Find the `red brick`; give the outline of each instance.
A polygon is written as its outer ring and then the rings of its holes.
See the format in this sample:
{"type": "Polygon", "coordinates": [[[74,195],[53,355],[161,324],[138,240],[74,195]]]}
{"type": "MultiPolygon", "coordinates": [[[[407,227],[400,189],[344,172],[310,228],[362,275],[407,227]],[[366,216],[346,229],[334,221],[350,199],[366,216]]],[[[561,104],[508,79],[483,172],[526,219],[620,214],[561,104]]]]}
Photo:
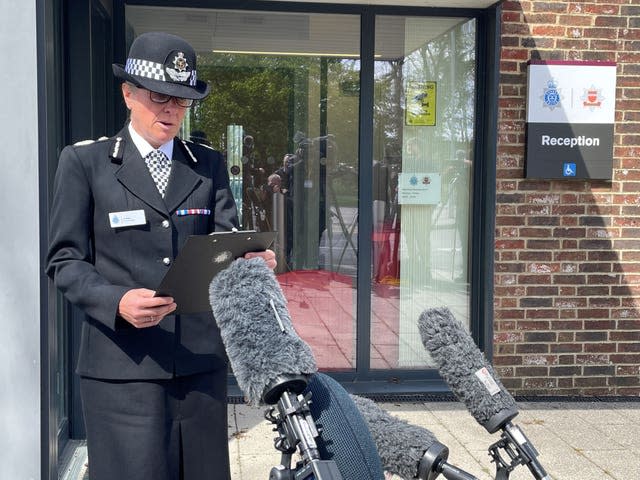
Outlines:
{"type": "Polygon", "coordinates": [[[640,377],[636,376],[629,377],[613,377],[608,379],[609,385],[622,386],[640,386],[640,377]]]}
{"type": "Polygon", "coordinates": [[[576,318],[576,310],[574,309],[561,309],[560,308],[559,313],[560,318],[564,320],[568,319],[572,319],[576,318]]]}
{"type": "Polygon", "coordinates": [[[602,320],[608,318],[604,311],[600,311],[599,315],[602,315],[599,317],[589,315],[587,311],[582,317],[585,323],[585,328],[595,330],[597,329],[608,330],[615,328],[615,320],[602,320]]]}
{"type": "Polygon", "coordinates": [[[516,375],[522,377],[543,377],[548,376],[549,368],[545,367],[519,367],[515,369],[516,375]]]}
{"type": "Polygon", "coordinates": [[[575,395],[579,392],[573,390],[573,389],[566,391],[569,388],[573,387],[573,377],[559,377],[558,380],[558,388],[555,392],[557,394],[571,395],[575,395]],[[562,391],[558,389],[564,389],[562,391]]]}
{"type": "Polygon", "coordinates": [[[627,20],[625,17],[615,16],[599,16],[595,18],[595,26],[600,27],[627,27],[627,20]]]}
{"type": "Polygon", "coordinates": [[[614,331],[609,333],[609,339],[612,341],[624,341],[631,342],[633,341],[640,342],[640,331],[614,331]]]}
{"type": "Polygon", "coordinates": [[[640,290],[640,126],[640,4],[623,0],[606,0],[602,2],[510,1],[502,2],[503,36],[500,81],[500,95],[496,175],[496,239],[494,301],[494,348],[516,393],[583,395],[640,395],[640,290]],[[525,58],[548,60],[601,60],[618,62],[612,180],[540,180],[524,178],[524,119],[527,76],[525,58]],[[548,365],[547,354],[555,354],[556,367],[548,365]]]}
{"type": "Polygon", "coordinates": [[[559,343],[550,345],[550,353],[582,353],[582,345],[575,343],[559,343]]]}
{"type": "Polygon", "coordinates": [[[592,387],[605,386],[607,385],[607,381],[606,377],[579,377],[574,379],[575,386],[580,387],[592,387]]]}
{"type": "MultiPolygon", "coordinates": [[[[569,26],[589,26],[593,25],[593,17],[588,15],[578,15],[573,13],[569,15],[562,15],[558,16],[558,23],[562,25],[569,26]]],[[[561,47],[559,43],[558,48],[568,49],[572,47],[562,46],[561,47]]]]}
{"type": "Polygon", "coordinates": [[[557,379],[553,378],[544,377],[542,378],[525,378],[523,388],[526,389],[531,389],[531,392],[535,394],[538,393],[542,393],[556,388],[557,384],[557,379]]]}
{"type": "MultiPolygon", "coordinates": [[[[506,60],[513,60],[526,61],[529,57],[529,53],[527,49],[521,48],[502,48],[501,59],[506,60]]],[[[521,102],[523,105],[524,103],[522,100],[521,102]]]]}
{"type": "Polygon", "coordinates": [[[594,39],[589,41],[589,49],[598,50],[603,50],[616,51],[621,49],[621,42],[614,40],[600,40],[594,39]]]}
{"type": "Polygon", "coordinates": [[[608,355],[602,354],[585,354],[583,355],[576,355],[576,364],[581,365],[596,365],[609,364],[609,359],[608,355]]]}
{"type": "Polygon", "coordinates": [[[549,353],[549,346],[546,344],[528,343],[516,345],[516,354],[544,354],[549,353]]]}
{"type": "Polygon", "coordinates": [[[640,387],[624,388],[620,387],[616,389],[615,393],[620,396],[640,396],[640,387]]]}
{"type": "Polygon", "coordinates": [[[538,1],[534,1],[532,4],[532,12],[549,12],[562,13],[567,12],[569,2],[563,1],[548,2],[538,1]]]}
{"type": "Polygon", "coordinates": [[[631,366],[627,365],[623,366],[617,366],[616,369],[616,375],[622,376],[629,375],[633,375],[637,376],[640,375],[640,365],[631,366]]]}
{"type": "Polygon", "coordinates": [[[631,353],[627,354],[613,354],[609,357],[611,361],[617,364],[636,364],[640,363],[640,353],[631,353]]]}
{"type": "Polygon", "coordinates": [[[557,309],[530,309],[525,311],[525,318],[530,319],[553,319],[558,318],[559,314],[557,309]]]}
{"type": "Polygon", "coordinates": [[[539,25],[531,27],[531,34],[535,36],[536,35],[542,37],[563,37],[567,29],[563,26],[547,25],[539,25]]]}
{"type": "Polygon", "coordinates": [[[590,3],[585,2],[582,11],[584,13],[593,14],[608,15],[619,14],[619,6],[612,4],[615,2],[611,2],[603,3],[598,0],[590,3]]]}
{"type": "Polygon", "coordinates": [[[494,357],[493,362],[494,365],[502,366],[503,365],[522,365],[522,361],[523,361],[521,356],[513,355],[515,356],[504,356],[494,357]]]}
{"type": "Polygon", "coordinates": [[[502,12],[502,21],[506,23],[513,22],[514,22],[518,23],[522,21],[522,15],[520,12],[516,11],[508,11],[508,10],[502,12]]]}
{"type": "Polygon", "coordinates": [[[632,342],[628,343],[619,343],[617,346],[617,351],[621,353],[635,353],[640,352],[640,342],[632,342]]]}
{"type": "Polygon", "coordinates": [[[614,29],[602,27],[598,28],[596,27],[590,28],[586,27],[588,28],[584,28],[582,34],[584,38],[592,38],[613,39],[617,38],[617,31],[614,29]]]}
{"type": "Polygon", "coordinates": [[[616,351],[616,345],[609,343],[588,343],[584,345],[584,353],[611,353],[616,351]]]}

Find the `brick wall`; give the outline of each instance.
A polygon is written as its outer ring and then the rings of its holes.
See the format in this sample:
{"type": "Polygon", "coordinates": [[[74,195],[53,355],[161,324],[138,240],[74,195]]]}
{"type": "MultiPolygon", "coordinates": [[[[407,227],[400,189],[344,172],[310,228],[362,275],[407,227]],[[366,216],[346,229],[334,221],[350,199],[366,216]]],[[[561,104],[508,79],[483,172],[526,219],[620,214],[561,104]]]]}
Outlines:
{"type": "Polygon", "coordinates": [[[604,1],[505,1],[502,6],[502,41],[498,136],[495,277],[494,363],[506,387],[516,394],[547,395],[640,395],[640,2],[636,0],[608,0],[604,1]],[[526,98],[526,64],[529,59],[611,61],[617,62],[616,116],[612,181],[546,181],[524,179],[526,98]]]}

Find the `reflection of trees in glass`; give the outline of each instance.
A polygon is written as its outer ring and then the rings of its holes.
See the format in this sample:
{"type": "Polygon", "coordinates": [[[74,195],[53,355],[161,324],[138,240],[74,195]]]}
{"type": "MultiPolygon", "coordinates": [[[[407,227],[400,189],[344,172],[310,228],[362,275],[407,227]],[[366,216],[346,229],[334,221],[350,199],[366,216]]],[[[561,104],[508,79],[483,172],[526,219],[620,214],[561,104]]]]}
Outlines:
{"type": "Polygon", "coordinates": [[[232,55],[217,55],[214,61],[208,58],[198,59],[202,65],[198,72],[200,78],[211,83],[211,94],[195,108],[192,115],[192,128],[204,131],[214,148],[224,150],[227,125],[232,124],[242,125],[246,134],[253,136],[255,146],[254,157],[262,162],[271,157],[278,162],[288,150],[290,113],[293,89],[293,71],[285,64],[268,59],[256,59],[250,62],[248,57],[241,62],[232,55]]]}
{"type": "Polygon", "coordinates": [[[327,133],[335,136],[336,150],[335,161],[341,165],[357,169],[359,125],[358,121],[359,113],[360,61],[350,59],[335,59],[329,62],[328,75],[329,89],[327,109],[329,113],[327,133]]]}
{"type": "MultiPolygon", "coordinates": [[[[315,57],[239,55],[229,54],[212,54],[199,57],[199,78],[211,83],[211,94],[191,111],[190,129],[203,131],[213,148],[225,151],[227,126],[233,124],[242,125],[246,135],[252,135],[255,146],[251,153],[251,166],[263,169],[267,176],[281,166],[285,153],[296,153],[300,135],[312,138],[321,135],[332,135],[331,147],[319,149],[314,153],[325,158],[339,197],[357,194],[353,179],[343,182],[341,172],[346,171],[344,167],[357,170],[358,122],[360,60],[315,57]],[[325,109],[324,119],[320,110],[325,109]]],[[[314,158],[313,165],[318,166],[321,158],[314,158]]]]}
{"type": "Polygon", "coordinates": [[[314,57],[214,54],[199,57],[199,78],[211,84],[211,94],[192,111],[191,130],[203,130],[215,149],[224,150],[227,124],[242,124],[246,133],[254,137],[257,153],[262,157],[274,156],[279,163],[285,153],[290,153],[296,149],[292,139],[297,131],[309,136],[318,135],[323,128],[316,123],[321,102],[325,104],[331,119],[337,119],[336,125],[325,125],[337,137],[351,137],[353,143],[357,144],[357,102],[345,102],[342,94],[353,95],[357,98],[359,83],[359,61],[350,59],[328,59],[328,81],[331,85],[326,99],[314,98],[321,90],[320,58],[314,57]]]}
{"type": "Polygon", "coordinates": [[[409,82],[422,82],[433,81],[437,82],[437,129],[430,129],[430,134],[437,135],[441,141],[447,141],[457,145],[469,145],[473,138],[474,124],[475,78],[475,20],[466,20],[447,32],[429,41],[405,57],[384,61],[376,61],[375,66],[376,87],[374,107],[375,142],[378,147],[377,156],[400,156],[402,151],[404,124],[405,93],[409,82]]]}
{"type": "Polygon", "coordinates": [[[403,109],[403,81],[403,59],[396,59],[384,62],[380,61],[375,63],[375,69],[376,83],[374,105],[374,125],[381,127],[376,129],[374,141],[378,145],[383,146],[384,151],[377,153],[383,157],[376,160],[392,157],[400,157],[402,153],[402,136],[404,120],[403,109]]]}
{"type": "Polygon", "coordinates": [[[438,102],[443,108],[438,110],[438,121],[441,125],[440,131],[444,139],[460,144],[468,145],[473,137],[473,127],[475,92],[475,21],[471,20],[457,25],[447,33],[425,44],[406,58],[404,71],[407,81],[436,81],[438,85],[438,102]]]}

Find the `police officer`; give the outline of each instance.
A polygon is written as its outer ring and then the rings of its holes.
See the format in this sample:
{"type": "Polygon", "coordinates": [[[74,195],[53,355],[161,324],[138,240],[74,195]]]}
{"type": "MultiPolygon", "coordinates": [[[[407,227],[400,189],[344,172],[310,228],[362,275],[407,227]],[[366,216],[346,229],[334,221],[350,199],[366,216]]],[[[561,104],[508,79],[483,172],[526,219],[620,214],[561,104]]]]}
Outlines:
{"type": "MultiPolygon", "coordinates": [[[[54,186],[47,271],[64,295],[87,314],[83,324],[78,364],[91,480],[196,480],[229,478],[226,395],[227,363],[219,332],[211,313],[173,315],[176,305],[171,297],[154,297],[154,291],[189,235],[231,230],[239,225],[223,157],[213,149],[176,138],[185,114],[194,101],[207,97],[210,87],[197,77],[195,50],[183,39],[169,34],[151,31],[134,39],[125,65],[113,64],[114,75],[122,81],[122,95],[130,114],[128,124],[115,137],[66,147],[61,153],[54,186]]],[[[275,269],[275,253],[268,251],[246,255],[263,257],[270,267],[275,269]]]]}

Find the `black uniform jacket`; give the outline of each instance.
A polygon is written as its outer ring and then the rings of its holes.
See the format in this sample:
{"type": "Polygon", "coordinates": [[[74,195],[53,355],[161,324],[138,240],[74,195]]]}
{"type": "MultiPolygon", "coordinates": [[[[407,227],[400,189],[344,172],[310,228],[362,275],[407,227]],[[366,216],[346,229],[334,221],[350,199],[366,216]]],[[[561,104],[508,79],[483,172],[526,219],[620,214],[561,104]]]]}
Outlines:
{"type": "Polygon", "coordinates": [[[47,261],[47,273],[68,299],[88,314],[83,325],[77,371],[80,375],[105,379],[160,379],[217,369],[226,366],[226,357],[217,327],[211,313],[166,316],[157,327],[137,329],[117,315],[119,301],[126,291],[133,288],[155,289],[189,235],[229,230],[237,225],[237,213],[224,160],[219,153],[204,146],[175,138],[171,174],[164,199],[160,196],[144,162],[125,127],[116,137],[83,145],[68,146],[62,151],[55,179],[50,228],[50,245],[47,261]],[[115,228],[110,225],[109,213],[143,210],[147,222],[141,225],[115,228]],[[211,214],[176,215],[182,209],[209,209],[211,214]]]}

